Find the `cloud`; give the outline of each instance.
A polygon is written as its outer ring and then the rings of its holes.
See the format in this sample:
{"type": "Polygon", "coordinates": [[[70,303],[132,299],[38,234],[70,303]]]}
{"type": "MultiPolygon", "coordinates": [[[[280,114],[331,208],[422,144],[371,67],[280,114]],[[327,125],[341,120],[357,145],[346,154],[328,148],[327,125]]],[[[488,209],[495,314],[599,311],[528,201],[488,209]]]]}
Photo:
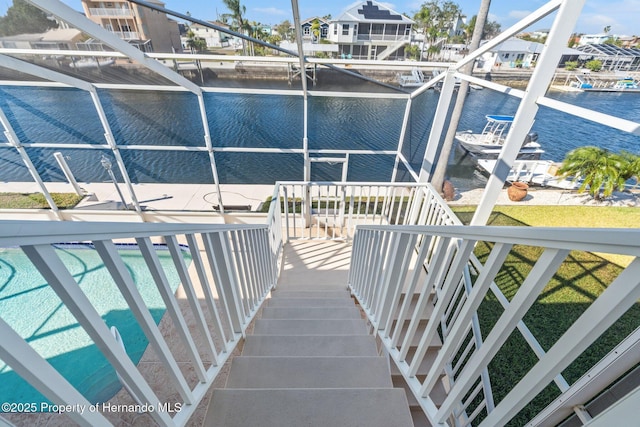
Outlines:
{"type": "Polygon", "coordinates": [[[290,11],[287,10],[287,11],[273,7],[268,7],[270,8],[254,8],[255,11],[261,13],[261,14],[270,15],[285,16],[290,14],[290,11]]]}
{"type": "Polygon", "coordinates": [[[508,17],[515,20],[520,20],[528,16],[532,13],[532,11],[526,10],[513,10],[509,12],[508,17]]]}

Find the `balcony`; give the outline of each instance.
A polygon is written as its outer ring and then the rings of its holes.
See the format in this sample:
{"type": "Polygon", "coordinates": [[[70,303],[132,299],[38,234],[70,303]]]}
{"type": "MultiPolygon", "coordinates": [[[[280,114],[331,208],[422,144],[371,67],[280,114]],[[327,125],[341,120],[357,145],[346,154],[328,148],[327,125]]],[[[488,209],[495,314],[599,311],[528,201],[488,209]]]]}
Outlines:
{"type": "Polygon", "coordinates": [[[113,34],[117,35],[120,38],[124,40],[141,40],[140,36],[138,32],[124,31],[113,31],[113,34]]]}
{"type": "Polygon", "coordinates": [[[91,16],[106,17],[133,17],[134,15],[132,10],[127,8],[90,8],[89,10],[91,16]]]}
{"type": "Polygon", "coordinates": [[[402,35],[388,34],[390,35],[382,34],[357,34],[357,41],[386,41],[390,42],[401,41],[406,41],[406,42],[410,41],[410,35],[402,35]]]}

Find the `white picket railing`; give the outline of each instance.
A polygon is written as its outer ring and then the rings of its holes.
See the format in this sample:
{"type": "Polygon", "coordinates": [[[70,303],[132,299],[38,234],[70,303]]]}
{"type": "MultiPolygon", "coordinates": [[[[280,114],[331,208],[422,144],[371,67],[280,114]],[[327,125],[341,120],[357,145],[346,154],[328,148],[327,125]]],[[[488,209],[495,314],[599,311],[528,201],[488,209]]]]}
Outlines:
{"type": "MultiPolygon", "coordinates": [[[[359,226],[354,240],[349,286],[367,314],[385,348],[398,367],[432,424],[475,425],[489,426],[504,425],[551,382],[555,381],[561,393],[558,402],[564,397],[573,398],[580,390],[567,385],[560,374],[640,298],[640,230],[569,229],[520,227],[359,226]],[[496,354],[517,327],[524,336],[528,333],[522,319],[572,250],[591,251],[629,255],[634,259],[546,352],[531,335],[527,339],[539,360],[507,394],[494,408],[488,406],[483,374],[496,354]],[[468,334],[479,307],[489,292],[497,288],[494,281],[514,245],[540,246],[545,249],[525,278],[513,285],[519,289],[511,300],[498,296],[504,311],[479,347],[468,334]],[[426,377],[415,374],[423,361],[431,344],[439,339],[443,341],[426,377]],[[442,405],[437,408],[429,395],[442,377],[449,381],[450,389],[442,405]],[[475,258],[473,251],[478,242],[488,242],[493,245],[484,265],[475,258]],[[432,311],[424,331],[417,335],[418,325],[430,303],[432,311]],[[469,283],[467,292],[461,294],[459,284],[466,279],[469,283]],[[412,299],[404,294],[418,296],[416,306],[410,309],[412,299]],[[413,340],[418,340],[417,348],[409,351],[413,340]],[[473,269],[473,278],[468,272],[470,265],[473,269]]],[[[640,354],[631,354],[617,349],[604,359],[618,361],[617,372],[624,372],[640,362],[640,354]]],[[[599,374],[595,367],[584,375],[587,383],[599,374]]],[[[638,335],[636,331],[619,346],[634,348],[630,340],[638,335]]],[[[562,404],[555,402],[554,411],[562,404]]]]}
{"type": "MultiPolygon", "coordinates": [[[[113,367],[138,402],[143,402],[157,410],[148,412],[158,425],[169,426],[185,425],[238,343],[265,298],[277,281],[279,256],[281,249],[277,224],[271,229],[265,225],[212,225],[51,222],[23,221],[1,221],[0,226],[0,247],[19,246],[113,367]],[[119,289],[161,363],[168,381],[161,386],[173,388],[179,396],[177,402],[161,402],[153,385],[149,384],[114,337],[106,324],[55,251],[52,243],[73,241],[90,242],[95,247],[109,274],[119,289]],[[172,354],[172,350],[153,319],[116,247],[114,239],[134,239],[164,301],[180,340],[179,346],[188,356],[197,381],[189,384],[172,354]],[[188,309],[179,307],[177,299],[171,289],[151,238],[161,238],[168,248],[187,300],[188,309]],[[195,287],[179,247],[178,241],[187,243],[199,286],[195,287]],[[183,313],[186,309],[195,321],[195,335],[189,330],[183,313]],[[196,335],[203,340],[208,363],[196,347],[196,335]],[[160,409],[168,406],[182,408],[173,415],[160,409]],[[197,295],[198,290],[202,292],[205,306],[204,312],[197,295]]],[[[87,409],[90,402],[0,317],[0,358],[52,402],[58,405],[84,405],[87,409]]],[[[70,411],[69,416],[77,423],[88,426],[111,425],[99,411],[70,411]]]]}
{"type": "Polygon", "coordinates": [[[425,224],[440,225],[451,224],[455,215],[441,207],[446,205],[428,183],[324,182],[278,182],[274,193],[273,200],[279,197],[282,219],[285,229],[284,233],[285,241],[296,239],[321,239],[350,241],[353,237],[357,225],[372,224],[387,224],[402,225],[425,224]]]}

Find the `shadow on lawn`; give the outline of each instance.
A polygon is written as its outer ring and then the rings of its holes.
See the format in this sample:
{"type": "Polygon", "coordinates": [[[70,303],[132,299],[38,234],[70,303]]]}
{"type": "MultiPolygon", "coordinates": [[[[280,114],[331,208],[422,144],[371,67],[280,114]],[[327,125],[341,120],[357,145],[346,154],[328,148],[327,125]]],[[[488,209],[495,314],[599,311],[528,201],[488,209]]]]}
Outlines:
{"type": "MultiPolygon", "coordinates": [[[[565,260],[522,319],[545,350],[549,349],[622,272],[623,268],[593,253],[581,251],[571,251],[565,260]]],[[[516,329],[489,365],[489,370],[495,402],[499,402],[539,360],[516,329]]],[[[636,303],[562,373],[570,385],[578,379],[628,335],[640,325],[640,304],[636,303]]],[[[494,281],[508,300],[512,299],[543,252],[543,248],[515,245],[511,251],[494,281]]],[[[523,425],[560,394],[555,384],[551,384],[511,421],[509,425],[523,425]]],[[[489,292],[478,311],[482,333],[485,338],[505,310],[493,294],[489,292]]],[[[501,213],[492,213],[488,225],[513,226],[527,226],[521,222],[501,213]]],[[[479,260],[484,264],[494,244],[480,241],[474,251],[479,260]]],[[[456,212],[463,222],[471,220],[472,213],[456,212]]]]}

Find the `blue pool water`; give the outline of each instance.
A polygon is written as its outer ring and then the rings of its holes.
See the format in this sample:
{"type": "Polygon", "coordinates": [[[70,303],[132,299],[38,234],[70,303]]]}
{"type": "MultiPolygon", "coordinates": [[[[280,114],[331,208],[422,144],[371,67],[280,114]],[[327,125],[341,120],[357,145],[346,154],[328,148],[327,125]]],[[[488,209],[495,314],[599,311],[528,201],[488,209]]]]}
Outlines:
{"type": "MultiPolygon", "coordinates": [[[[114,371],[102,354],[23,252],[16,248],[0,249],[0,316],[92,403],[102,402],[112,397],[121,387],[114,371]]],[[[147,340],[117,287],[108,273],[96,251],[86,246],[83,250],[66,245],[55,249],[80,287],[109,327],[116,326],[119,330],[128,353],[134,363],[139,361],[148,344],[147,340]]],[[[118,250],[155,321],[159,322],[166,308],[147,267],[139,251],[123,245],[118,250]]],[[[13,403],[40,402],[47,401],[43,396],[0,360],[0,401],[13,403]]],[[[157,250],[158,256],[173,290],[177,289],[179,279],[169,252],[165,250],[157,250]]],[[[185,261],[190,261],[190,257],[184,253],[185,261]]]]}

